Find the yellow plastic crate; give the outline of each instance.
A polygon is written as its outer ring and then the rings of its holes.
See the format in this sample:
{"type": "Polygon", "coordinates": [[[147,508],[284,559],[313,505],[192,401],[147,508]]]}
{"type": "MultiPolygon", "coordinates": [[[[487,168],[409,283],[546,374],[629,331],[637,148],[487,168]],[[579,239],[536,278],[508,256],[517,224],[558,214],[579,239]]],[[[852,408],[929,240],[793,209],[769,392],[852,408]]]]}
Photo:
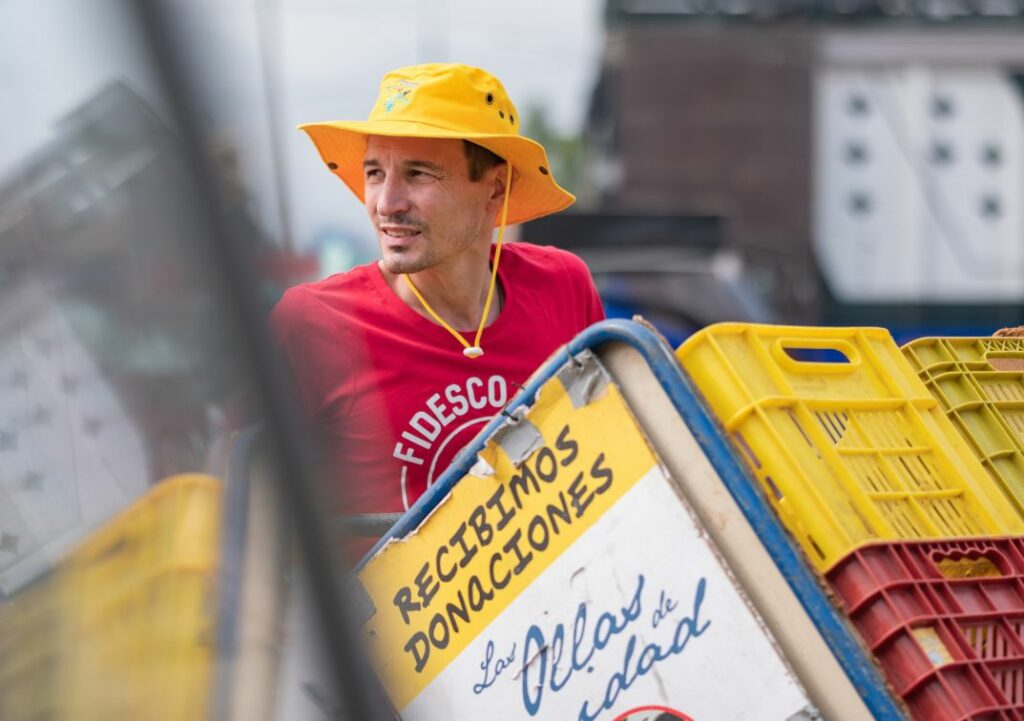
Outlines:
{"type": "Polygon", "coordinates": [[[23,721],[58,718],[59,686],[57,674],[63,640],[60,635],[63,627],[53,583],[48,577],[35,583],[13,598],[0,602],[0,719],[7,721],[23,721]]]}
{"type": "Polygon", "coordinates": [[[210,568],[215,565],[219,546],[220,481],[212,476],[186,473],[163,480],[145,495],[98,529],[70,553],[63,565],[108,574],[118,582],[134,582],[138,577],[132,570],[150,571],[170,565],[177,567],[210,568]]]}
{"type": "Polygon", "coordinates": [[[732,439],[737,450],[765,490],[768,499],[816,568],[825,572],[856,547],[872,541],[1024,534],[1024,522],[981,466],[884,329],[794,327],[727,323],[710,326],[687,340],[675,353],[732,439]]]}
{"type": "Polygon", "coordinates": [[[214,664],[214,579],[212,573],[189,570],[167,570],[140,583],[98,613],[82,614],[72,621],[75,644],[68,651],[64,684],[69,718],[86,719],[130,718],[151,721],[209,718],[214,664]],[[158,706],[151,703],[154,696],[163,699],[158,706]]]}
{"type": "Polygon", "coordinates": [[[921,338],[905,345],[902,352],[986,469],[1006,495],[1020,516],[1024,518],[1024,338],[921,338]]]}
{"type": "Polygon", "coordinates": [[[128,718],[140,721],[172,721],[209,719],[215,656],[216,573],[219,564],[221,525],[221,483],[215,477],[193,474],[167,478],[88,537],[59,562],[48,579],[0,605],[0,720],[15,721],[72,719],[82,721],[128,718]]]}
{"type": "Polygon", "coordinates": [[[149,721],[208,718],[214,659],[215,572],[218,565],[220,543],[221,483],[215,478],[202,475],[180,475],[165,480],[94,533],[64,560],[59,571],[62,594],[68,605],[67,621],[73,641],[65,654],[63,681],[67,688],[66,709],[68,718],[83,719],[136,718],[149,721]]]}

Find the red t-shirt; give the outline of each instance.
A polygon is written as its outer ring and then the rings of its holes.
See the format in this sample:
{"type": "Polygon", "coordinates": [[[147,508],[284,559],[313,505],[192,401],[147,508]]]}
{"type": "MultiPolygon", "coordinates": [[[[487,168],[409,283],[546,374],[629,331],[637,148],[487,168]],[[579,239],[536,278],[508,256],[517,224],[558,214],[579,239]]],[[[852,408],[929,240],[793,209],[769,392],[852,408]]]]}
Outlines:
{"type": "MultiPolygon", "coordinates": [[[[405,511],[444,471],[456,455],[510,399],[544,360],[586,327],[605,316],[588,270],[580,259],[564,250],[513,242],[503,248],[498,274],[504,293],[504,304],[496,320],[484,330],[480,344],[485,354],[473,360],[462,355],[463,347],[443,328],[412,310],[386,284],[375,262],[287,291],[271,314],[271,325],[293,372],[302,405],[314,425],[323,431],[346,514],[405,511]]],[[[476,329],[462,334],[472,343],[476,329]]]]}

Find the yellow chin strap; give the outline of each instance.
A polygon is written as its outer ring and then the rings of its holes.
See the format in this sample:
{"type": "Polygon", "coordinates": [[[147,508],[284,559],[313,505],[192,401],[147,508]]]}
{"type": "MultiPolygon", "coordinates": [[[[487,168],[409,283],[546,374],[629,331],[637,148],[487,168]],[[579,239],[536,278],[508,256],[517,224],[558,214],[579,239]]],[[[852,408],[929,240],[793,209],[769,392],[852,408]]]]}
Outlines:
{"type": "Polygon", "coordinates": [[[511,166],[506,163],[507,175],[499,229],[489,286],[481,318],[476,332],[475,339],[472,345],[457,331],[435,312],[413,283],[408,274],[402,274],[406,282],[413,293],[431,317],[452,335],[464,347],[463,354],[470,359],[482,356],[481,339],[496,288],[496,278],[506,224],[512,175],[511,166]]]}

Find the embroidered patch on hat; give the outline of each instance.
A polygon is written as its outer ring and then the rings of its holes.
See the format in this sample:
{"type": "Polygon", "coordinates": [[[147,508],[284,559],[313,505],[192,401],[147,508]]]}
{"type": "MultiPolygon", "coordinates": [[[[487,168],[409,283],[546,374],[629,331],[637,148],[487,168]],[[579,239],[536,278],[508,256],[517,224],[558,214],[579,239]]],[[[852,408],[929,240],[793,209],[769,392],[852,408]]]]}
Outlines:
{"type": "Polygon", "coordinates": [[[388,95],[384,103],[384,110],[388,112],[408,106],[411,101],[411,96],[418,83],[404,80],[399,80],[386,87],[384,91],[388,95]]]}

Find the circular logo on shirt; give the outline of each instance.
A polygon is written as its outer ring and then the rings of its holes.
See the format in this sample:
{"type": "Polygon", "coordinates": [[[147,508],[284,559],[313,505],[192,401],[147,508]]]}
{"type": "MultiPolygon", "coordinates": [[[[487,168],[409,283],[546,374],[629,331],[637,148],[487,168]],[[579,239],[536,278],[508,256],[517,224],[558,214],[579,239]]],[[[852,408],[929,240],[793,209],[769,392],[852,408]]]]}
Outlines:
{"type": "Polygon", "coordinates": [[[447,470],[456,456],[507,403],[510,395],[510,383],[498,373],[488,376],[471,376],[460,383],[456,382],[438,389],[427,397],[422,406],[415,407],[408,419],[399,429],[397,442],[392,456],[401,463],[400,484],[402,501],[406,509],[447,470]]]}

